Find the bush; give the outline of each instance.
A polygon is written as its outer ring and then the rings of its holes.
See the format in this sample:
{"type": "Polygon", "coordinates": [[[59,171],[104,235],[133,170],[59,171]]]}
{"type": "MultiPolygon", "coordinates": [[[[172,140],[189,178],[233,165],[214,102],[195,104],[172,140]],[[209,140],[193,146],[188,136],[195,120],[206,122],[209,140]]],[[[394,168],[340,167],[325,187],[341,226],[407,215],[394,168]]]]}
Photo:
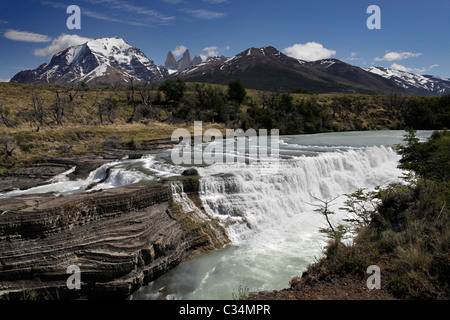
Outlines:
{"type": "Polygon", "coordinates": [[[238,104],[238,105],[242,104],[247,94],[245,88],[239,79],[235,80],[228,83],[228,92],[227,90],[228,98],[229,100],[238,104]]]}
{"type": "Polygon", "coordinates": [[[249,290],[248,286],[241,284],[240,284],[237,292],[236,292],[233,290],[232,296],[233,300],[248,300],[249,290]]]}
{"type": "MultiPolygon", "coordinates": [[[[358,234],[352,245],[345,245],[340,241],[341,237],[334,237],[325,251],[326,257],[309,269],[318,278],[326,278],[331,275],[364,277],[367,266],[375,264],[385,266],[382,271],[388,281],[387,289],[398,298],[409,299],[427,299],[448,298],[450,294],[450,252],[450,235],[448,209],[450,198],[450,186],[447,175],[441,173],[450,171],[450,154],[447,150],[450,140],[450,135],[446,132],[434,133],[427,142],[419,142],[411,132],[406,138],[407,144],[401,148],[402,160],[400,165],[418,175],[415,179],[407,178],[408,184],[396,184],[370,194],[364,193],[361,189],[349,196],[344,208],[354,219],[346,219],[357,226],[358,234]],[[440,168],[436,169],[439,163],[440,168]]],[[[327,219],[327,201],[324,208],[318,209],[327,219]]],[[[331,224],[328,231],[329,235],[336,235],[331,224]]]]}
{"type": "Polygon", "coordinates": [[[395,275],[389,280],[388,284],[388,288],[396,297],[401,298],[405,297],[410,291],[409,282],[409,280],[407,276],[401,276],[395,275]]]}
{"type": "Polygon", "coordinates": [[[301,283],[301,277],[297,276],[294,276],[289,282],[289,284],[290,288],[294,290],[298,289],[301,283]]]}
{"type": "Polygon", "coordinates": [[[387,230],[382,232],[380,240],[378,242],[378,246],[383,252],[388,253],[392,253],[398,245],[398,242],[397,235],[393,230],[389,229],[387,230]]]}
{"type": "Polygon", "coordinates": [[[133,138],[126,143],[126,147],[130,150],[139,150],[141,147],[141,145],[139,141],[135,140],[135,138],[133,138]]]}

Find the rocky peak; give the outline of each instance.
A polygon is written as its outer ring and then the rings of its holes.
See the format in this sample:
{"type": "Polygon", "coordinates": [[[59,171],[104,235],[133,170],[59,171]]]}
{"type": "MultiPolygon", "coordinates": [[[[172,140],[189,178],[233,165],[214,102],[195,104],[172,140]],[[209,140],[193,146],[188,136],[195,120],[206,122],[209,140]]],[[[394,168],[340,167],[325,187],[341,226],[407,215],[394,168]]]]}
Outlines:
{"type": "Polygon", "coordinates": [[[187,50],[184,53],[182,58],[179,62],[179,70],[183,70],[188,68],[192,66],[191,58],[190,54],[189,49],[185,49],[187,50]]]}
{"type": "Polygon", "coordinates": [[[170,51],[169,50],[165,63],[165,68],[175,70],[179,69],[178,68],[178,64],[172,52],[170,51]]]}
{"type": "Polygon", "coordinates": [[[127,82],[130,77],[143,82],[153,82],[162,79],[167,75],[164,69],[160,69],[137,48],[133,47],[120,38],[115,37],[113,38],[107,38],[93,39],[81,45],[70,47],[54,55],[48,65],[42,65],[37,69],[29,71],[22,71],[12,78],[10,82],[43,83],[74,84],[83,82],[90,83],[106,83],[127,82]]]}
{"type": "Polygon", "coordinates": [[[192,61],[192,66],[195,66],[201,64],[203,61],[201,57],[197,55],[195,55],[194,59],[192,61]]]}

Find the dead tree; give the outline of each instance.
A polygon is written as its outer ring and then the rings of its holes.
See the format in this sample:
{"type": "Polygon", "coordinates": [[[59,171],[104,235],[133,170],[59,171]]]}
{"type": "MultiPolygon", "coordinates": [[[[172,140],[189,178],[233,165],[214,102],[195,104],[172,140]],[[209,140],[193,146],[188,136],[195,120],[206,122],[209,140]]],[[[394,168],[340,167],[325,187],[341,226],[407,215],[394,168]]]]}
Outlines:
{"type": "Polygon", "coordinates": [[[0,137],[0,144],[2,147],[2,153],[8,158],[13,156],[13,152],[15,151],[17,147],[17,143],[15,139],[7,135],[0,137]]]}
{"type": "Polygon", "coordinates": [[[327,223],[328,228],[321,228],[319,232],[326,234],[329,238],[333,240],[337,243],[341,240],[343,235],[345,234],[347,230],[344,226],[340,224],[335,227],[330,220],[330,215],[336,214],[334,213],[336,212],[330,211],[330,207],[335,200],[339,198],[339,196],[334,198],[330,200],[323,200],[316,197],[310,194],[311,197],[316,201],[320,202],[320,204],[314,204],[308,203],[311,205],[318,208],[314,211],[323,215],[327,223]]]}
{"type": "Polygon", "coordinates": [[[12,127],[14,126],[13,122],[10,118],[10,114],[9,110],[5,107],[4,107],[2,103],[0,101],[0,117],[2,121],[6,127],[12,127]]]}
{"type": "Polygon", "coordinates": [[[37,129],[38,132],[40,126],[43,126],[44,122],[44,116],[45,114],[43,101],[42,100],[38,95],[34,89],[33,88],[32,95],[32,114],[34,121],[36,121],[39,125],[37,129]]]}
{"type": "Polygon", "coordinates": [[[118,113],[118,101],[115,99],[110,95],[109,97],[102,100],[98,105],[98,111],[100,119],[100,121],[103,125],[103,115],[105,115],[108,121],[112,124],[114,124],[116,118],[118,113]]]}
{"type": "Polygon", "coordinates": [[[130,85],[125,88],[125,92],[127,99],[127,104],[132,106],[133,109],[131,114],[128,120],[127,119],[127,123],[132,123],[136,112],[137,104],[135,100],[135,90],[134,79],[131,77],[129,77],[130,85]]]}
{"type": "Polygon", "coordinates": [[[141,97],[142,104],[146,105],[147,106],[151,106],[152,103],[151,88],[150,86],[146,81],[143,85],[138,87],[137,89],[141,97]]]}
{"type": "Polygon", "coordinates": [[[66,99],[60,97],[60,94],[58,90],[56,90],[56,96],[50,108],[50,110],[54,119],[55,120],[57,125],[63,125],[62,121],[65,114],[66,106],[67,108],[68,102],[64,100],[66,99]]]}
{"type": "Polygon", "coordinates": [[[69,99],[69,102],[73,102],[76,96],[81,89],[81,86],[79,85],[75,86],[71,86],[66,88],[65,93],[69,99]]]}

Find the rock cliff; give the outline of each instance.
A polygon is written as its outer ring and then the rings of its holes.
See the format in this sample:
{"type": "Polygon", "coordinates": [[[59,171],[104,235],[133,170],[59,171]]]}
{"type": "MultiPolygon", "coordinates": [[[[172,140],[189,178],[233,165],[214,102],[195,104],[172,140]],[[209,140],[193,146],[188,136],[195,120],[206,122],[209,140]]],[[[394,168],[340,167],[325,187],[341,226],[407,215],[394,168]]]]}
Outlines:
{"type": "Polygon", "coordinates": [[[178,68],[179,70],[183,70],[188,68],[192,66],[192,63],[190,54],[189,49],[186,49],[186,50],[183,55],[181,60],[179,62],[178,68]]]}
{"type": "MultiPolygon", "coordinates": [[[[49,194],[41,194],[22,196],[0,200],[0,299],[123,299],[142,286],[155,279],[191,256],[213,248],[219,243],[223,246],[227,241],[225,231],[208,219],[202,221],[188,213],[182,211],[174,201],[170,182],[141,182],[136,184],[108,190],[62,196],[57,197],[49,194]],[[66,283],[71,274],[67,274],[67,268],[73,264],[80,268],[81,289],[68,289],[66,283]],[[216,242],[211,236],[221,240],[216,242]]],[[[195,194],[195,183],[191,185],[190,193],[195,194]]]]}
{"type": "Polygon", "coordinates": [[[178,68],[178,63],[175,58],[172,52],[170,51],[169,50],[165,63],[164,67],[168,69],[177,70],[178,68]]]}

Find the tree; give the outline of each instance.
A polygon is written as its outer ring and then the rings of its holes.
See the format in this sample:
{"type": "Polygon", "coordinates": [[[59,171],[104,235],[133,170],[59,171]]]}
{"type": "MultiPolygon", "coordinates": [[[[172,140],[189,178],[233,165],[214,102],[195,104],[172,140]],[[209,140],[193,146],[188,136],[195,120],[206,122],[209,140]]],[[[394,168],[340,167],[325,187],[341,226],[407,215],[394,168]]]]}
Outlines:
{"type": "MultiPolygon", "coordinates": [[[[41,127],[43,124],[45,112],[44,111],[44,107],[43,102],[37,94],[33,88],[32,95],[32,100],[33,116],[35,122],[36,120],[41,127]]],[[[36,130],[39,130],[39,126],[38,129],[36,130]]]]}
{"type": "Polygon", "coordinates": [[[264,109],[269,108],[276,109],[277,99],[278,94],[275,92],[267,92],[265,91],[260,94],[260,98],[263,110],[264,109]]]}
{"type": "Polygon", "coordinates": [[[13,138],[7,135],[0,137],[0,144],[2,147],[2,152],[7,158],[13,156],[13,152],[16,150],[17,146],[17,141],[13,138]]]}
{"type": "Polygon", "coordinates": [[[450,179],[449,167],[450,169],[450,159],[448,155],[450,154],[450,131],[435,131],[426,142],[420,142],[416,136],[414,130],[409,130],[404,140],[407,143],[403,146],[396,146],[401,156],[399,168],[412,171],[423,178],[437,181],[448,182],[450,179]]]}
{"type": "Polygon", "coordinates": [[[114,123],[119,111],[118,100],[114,99],[112,95],[111,95],[101,101],[98,105],[98,111],[100,119],[100,121],[103,125],[103,115],[105,115],[110,123],[114,125],[114,123]]]}
{"type": "Polygon", "coordinates": [[[169,80],[165,80],[159,87],[160,90],[164,92],[165,96],[165,100],[167,104],[172,104],[173,107],[177,106],[183,97],[185,92],[187,89],[187,87],[185,83],[179,79],[175,80],[177,81],[169,80]]]}
{"type": "Polygon", "coordinates": [[[229,82],[228,87],[227,96],[228,94],[228,99],[232,102],[234,102],[240,105],[242,104],[247,94],[245,88],[239,79],[236,80],[232,81],[229,82]]]}
{"type": "Polygon", "coordinates": [[[127,119],[127,123],[132,123],[134,119],[137,107],[137,102],[135,99],[135,88],[134,81],[133,77],[129,76],[130,85],[125,88],[125,92],[127,99],[127,104],[132,106],[132,112],[128,120],[127,119]]]}
{"type": "Polygon", "coordinates": [[[357,190],[351,194],[346,194],[347,199],[344,203],[344,207],[340,208],[351,214],[353,217],[349,219],[344,219],[344,221],[348,222],[354,227],[355,231],[359,231],[362,228],[369,226],[373,216],[377,213],[379,203],[380,193],[378,188],[374,191],[366,191],[362,188],[357,190]]]}
{"type": "Polygon", "coordinates": [[[6,107],[5,108],[1,102],[0,103],[0,117],[2,121],[5,125],[6,127],[10,127],[14,126],[14,124],[10,117],[10,111],[6,107]]]}
{"type": "Polygon", "coordinates": [[[141,97],[142,104],[146,105],[147,106],[151,106],[152,102],[151,87],[148,82],[146,82],[142,85],[140,87],[139,85],[137,89],[141,97]]]}
{"type": "Polygon", "coordinates": [[[289,113],[293,111],[293,105],[294,107],[293,100],[293,96],[287,93],[281,93],[278,98],[277,105],[278,103],[278,110],[282,116],[286,116],[289,113]]]}
{"type": "MultiPolygon", "coordinates": [[[[67,108],[68,103],[65,98],[61,98],[59,93],[57,89],[56,92],[56,96],[54,100],[52,105],[50,106],[50,110],[51,114],[56,122],[57,125],[63,125],[62,121],[65,114],[66,106],[67,108]]],[[[70,101],[74,100],[73,99],[72,95],[69,96],[70,101]]]]}
{"type": "Polygon", "coordinates": [[[316,207],[315,211],[323,215],[327,223],[328,227],[326,228],[322,228],[318,231],[327,235],[327,237],[334,241],[336,245],[339,243],[347,231],[346,227],[341,224],[335,226],[331,223],[330,219],[330,215],[336,214],[334,212],[329,210],[332,204],[339,196],[334,198],[330,200],[323,200],[313,196],[310,194],[313,199],[320,202],[322,204],[310,204],[316,207]]]}

